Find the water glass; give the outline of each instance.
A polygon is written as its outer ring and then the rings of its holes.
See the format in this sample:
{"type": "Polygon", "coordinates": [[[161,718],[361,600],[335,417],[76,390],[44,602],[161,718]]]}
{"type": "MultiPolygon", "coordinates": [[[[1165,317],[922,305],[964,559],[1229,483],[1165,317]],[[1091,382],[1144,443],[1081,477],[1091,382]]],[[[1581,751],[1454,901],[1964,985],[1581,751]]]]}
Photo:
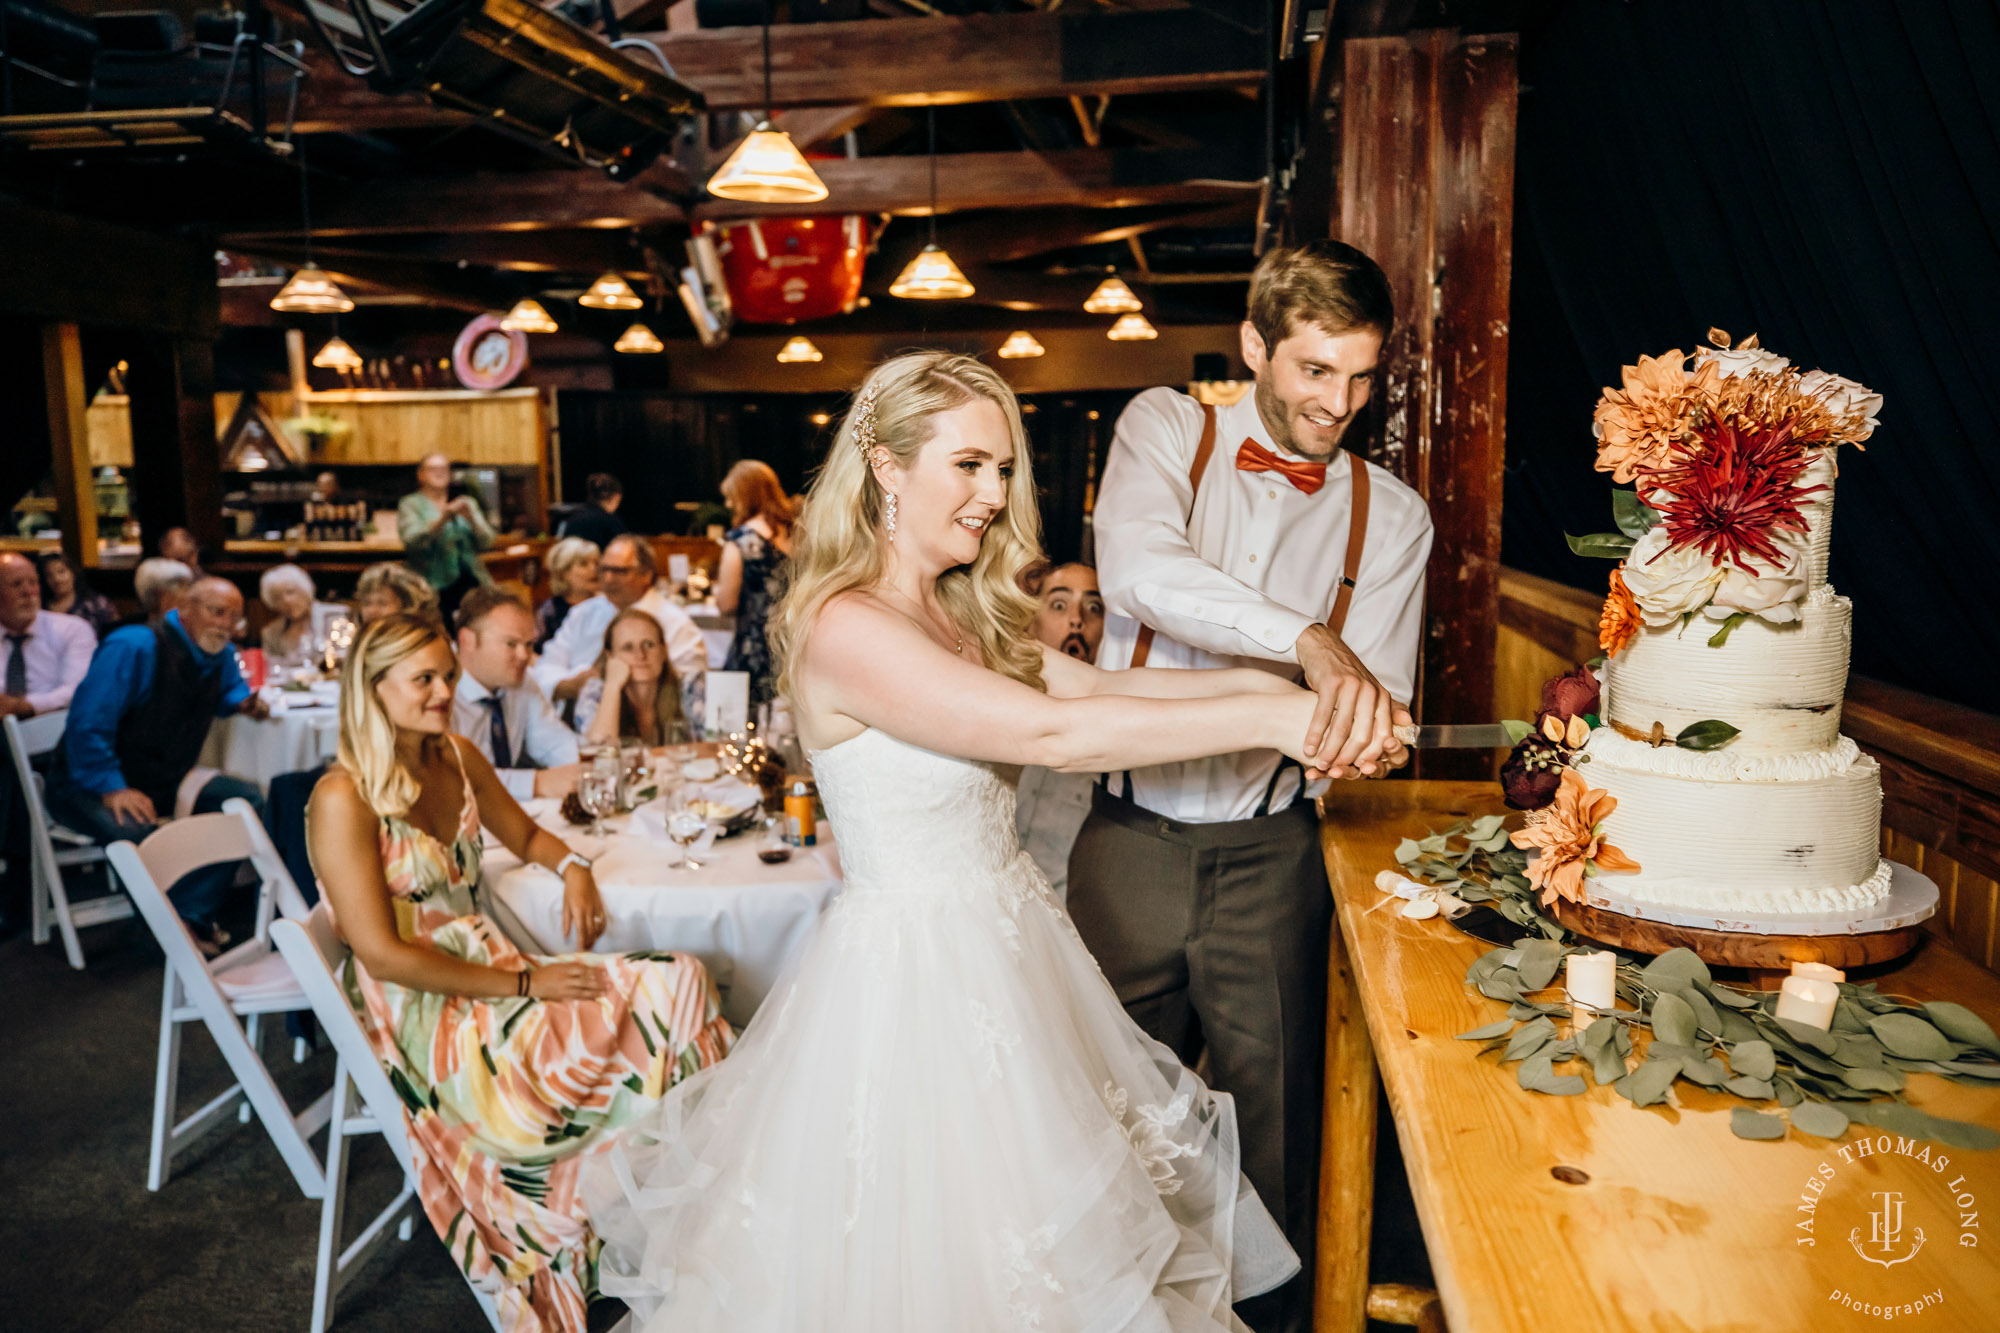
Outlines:
{"type": "Polygon", "coordinates": [[[693,859],[688,850],[706,833],[707,822],[702,813],[693,807],[689,799],[685,796],[667,813],[665,825],[669,839],[682,851],[675,868],[689,870],[701,868],[702,863],[693,859]]]}
{"type": "Polygon", "coordinates": [[[603,822],[604,815],[617,811],[619,795],[619,774],[615,771],[607,771],[594,766],[579,774],[577,790],[578,799],[584,810],[593,816],[589,832],[593,837],[602,838],[606,832],[603,822]]]}

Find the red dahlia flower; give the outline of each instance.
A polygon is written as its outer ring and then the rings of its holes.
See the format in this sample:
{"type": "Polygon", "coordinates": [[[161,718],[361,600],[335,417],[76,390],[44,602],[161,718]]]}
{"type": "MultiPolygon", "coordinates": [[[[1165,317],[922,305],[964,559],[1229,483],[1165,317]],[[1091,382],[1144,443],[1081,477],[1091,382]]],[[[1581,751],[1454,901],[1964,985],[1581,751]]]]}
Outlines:
{"type": "Polygon", "coordinates": [[[1808,495],[1826,488],[1797,484],[1811,461],[1806,447],[1794,438],[1795,420],[1788,418],[1772,427],[1726,422],[1705,423],[1695,440],[1674,445],[1667,466],[1648,470],[1645,484],[1672,547],[1694,547],[1709,555],[1717,566],[1755,556],[1774,568],[1783,568],[1788,561],[1772,540],[1779,531],[1806,532],[1807,526],[1800,508],[1808,495]]]}

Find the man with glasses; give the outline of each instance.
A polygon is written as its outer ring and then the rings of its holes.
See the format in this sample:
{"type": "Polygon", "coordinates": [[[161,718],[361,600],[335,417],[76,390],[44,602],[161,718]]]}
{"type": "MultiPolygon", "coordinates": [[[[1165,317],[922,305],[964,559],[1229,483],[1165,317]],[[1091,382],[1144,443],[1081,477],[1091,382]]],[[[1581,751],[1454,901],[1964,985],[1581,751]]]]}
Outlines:
{"type": "Polygon", "coordinates": [[[669,661],[685,687],[706,675],[707,653],[705,639],[688,614],[657,589],[657,562],[649,541],[630,533],[613,538],[605,547],[599,567],[602,592],[574,606],[530,673],[546,694],[558,704],[575,699],[603,651],[605,631],[618,613],[634,606],[651,613],[663,629],[669,661]]]}

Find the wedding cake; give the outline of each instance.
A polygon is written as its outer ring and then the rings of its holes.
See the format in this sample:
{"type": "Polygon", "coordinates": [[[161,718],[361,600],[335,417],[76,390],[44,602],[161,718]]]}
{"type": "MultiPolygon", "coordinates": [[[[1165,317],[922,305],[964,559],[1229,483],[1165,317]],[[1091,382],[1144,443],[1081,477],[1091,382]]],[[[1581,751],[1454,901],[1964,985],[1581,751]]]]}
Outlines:
{"type": "Polygon", "coordinates": [[[1566,757],[1595,801],[1602,844],[1614,857],[1586,869],[1578,898],[1638,916],[1715,919],[1717,924],[1764,918],[1826,919],[1863,916],[1888,896],[1891,869],[1880,853],[1881,780],[1878,765],[1839,730],[1851,635],[1851,604],[1826,582],[1838,447],[1871,435],[1881,398],[1858,385],[1818,371],[1800,372],[1750,339],[1735,347],[1717,330],[1719,345],[1684,358],[1676,351],[1627,369],[1623,390],[1608,390],[1597,411],[1598,467],[1635,486],[1614,494],[1620,533],[1571,540],[1580,549],[1618,556],[1602,621],[1604,659],[1596,723],[1566,757]]]}

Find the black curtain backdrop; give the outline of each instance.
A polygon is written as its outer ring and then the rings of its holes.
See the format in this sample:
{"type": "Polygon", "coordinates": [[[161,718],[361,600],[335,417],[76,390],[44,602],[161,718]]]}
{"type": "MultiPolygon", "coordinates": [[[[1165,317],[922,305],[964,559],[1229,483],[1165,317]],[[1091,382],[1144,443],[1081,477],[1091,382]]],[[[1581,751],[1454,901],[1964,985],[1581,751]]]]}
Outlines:
{"type": "Polygon", "coordinates": [[[1608,474],[1594,472],[1590,416],[1599,392],[1640,355],[1699,345],[1711,325],[1883,393],[1882,424],[1863,452],[1842,446],[1830,579],[1854,604],[1854,671],[1990,712],[2000,712],[2000,623],[1990,587],[2000,564],[2000,19],[1992,0],[1748,0],[1708,7],[1668,0],[1570,0],[1522,35],[1503,556],[1508,565],[1601,593],[1608,563],[1571,556],[1562,534],[1611,530],[1608,474]]]}

